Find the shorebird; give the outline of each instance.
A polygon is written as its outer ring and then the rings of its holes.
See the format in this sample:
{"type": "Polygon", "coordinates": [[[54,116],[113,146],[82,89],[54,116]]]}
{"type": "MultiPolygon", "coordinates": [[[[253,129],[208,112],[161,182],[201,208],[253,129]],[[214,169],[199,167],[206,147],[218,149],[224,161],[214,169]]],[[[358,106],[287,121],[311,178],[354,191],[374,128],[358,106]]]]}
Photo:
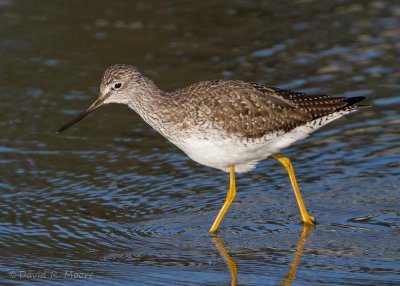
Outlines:
{"type": "Polygon", "coordinates": [[[209,231],[214,234],[236,195],[235,172],[244,173],[256,167],[257,163],[271,156],[280,162],[288,173],[297,201],[303,223],[312,226],[316,221],[307,211],[301,195],[290,159],[279,154],[280,150],[289,146],[293,143],[306,137],[311,133],[332,121],[356,110],[363,105],[357,105],[365,97],[337,97],[329,95],[310,95],[262,85],[256,83],[237,80],[215,80],[199,82],[173,92],[165,92],[158,88],[153,81],[141,74],[133,65],[117,64],[107,68],[102,77],[98,99],[91,105],[58,130],[58,134],[75,124],[100,106],[111,103],[125,104],[135,111],[154,129],[184,152],[193,160],[203,165],[230,173],[230,184],[226,199],[209,231]]]}

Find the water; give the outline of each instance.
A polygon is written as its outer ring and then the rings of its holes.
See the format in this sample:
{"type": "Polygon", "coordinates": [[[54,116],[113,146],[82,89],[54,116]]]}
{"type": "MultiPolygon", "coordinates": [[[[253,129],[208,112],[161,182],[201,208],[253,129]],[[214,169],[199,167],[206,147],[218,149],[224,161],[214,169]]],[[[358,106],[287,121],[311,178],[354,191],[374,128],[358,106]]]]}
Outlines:
{"type": "Polygon", "coordinates": [[[400,107],[400,6],[398,1],[242,1],[196,2],[184,4],[180,1],[95,1],[29,1],[1,0],[0,5],[0,49],[2,57],[0,69],[0,167],[0,244],[0,285],[30,285],[35,284],[120,285],[246,285],[400,285],[400,179],[399,111],[400,107]],[[275,159],[266,160],[253,172],[237,176],[238,195],[216,236],[209,235],[208,230],[224,199],[228,185],[227,174],[198,165],[155,132],[125,106],[112,105],[102,108],[63,135],[54,133],[58,128],[95,99],[101,75],[106,66],[116,63],[135,64],[165,90],[172,90],[200,80],[221,78],[249,80],[301,91],[352,96],[366,95],[372,107],[335,121],[282,153],[292,158],[307,207],[319,222],[314,229],[302,229],[296,203],[285,172],[275,159]]]}

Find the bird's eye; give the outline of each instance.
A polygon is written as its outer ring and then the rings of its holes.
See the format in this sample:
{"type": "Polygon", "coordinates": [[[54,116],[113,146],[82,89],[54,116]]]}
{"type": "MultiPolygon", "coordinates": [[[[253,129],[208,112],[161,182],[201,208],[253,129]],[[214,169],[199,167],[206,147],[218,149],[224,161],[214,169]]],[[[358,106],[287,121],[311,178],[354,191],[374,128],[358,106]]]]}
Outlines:
{"type": "Polygon", "coordinates": [[[114,84],[114,89],[118,89],[122,87],[122,83],[120,82],[114,84]]]}

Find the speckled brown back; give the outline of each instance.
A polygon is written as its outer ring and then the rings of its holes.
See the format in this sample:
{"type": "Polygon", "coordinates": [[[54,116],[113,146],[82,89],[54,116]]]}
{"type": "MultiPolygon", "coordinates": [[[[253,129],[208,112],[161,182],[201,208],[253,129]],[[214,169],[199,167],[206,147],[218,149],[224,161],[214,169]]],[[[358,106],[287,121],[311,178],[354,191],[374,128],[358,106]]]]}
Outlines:
{"type": "Polygon", "coordinates": [[[186,125],[195,124],[204,128],[220,128],[250,138],[257,138],[269,133],[280,131],[288,131],[296,127],[338,111],[357,108],[355,103],[363,99],[353,100],[342,97],[335,97],[328,95],[308,95],[304,94],[242,81],[222,80],[200,82],[170,94],[173,100],[185,115],[180,119],[188,121],[186,125]]]}

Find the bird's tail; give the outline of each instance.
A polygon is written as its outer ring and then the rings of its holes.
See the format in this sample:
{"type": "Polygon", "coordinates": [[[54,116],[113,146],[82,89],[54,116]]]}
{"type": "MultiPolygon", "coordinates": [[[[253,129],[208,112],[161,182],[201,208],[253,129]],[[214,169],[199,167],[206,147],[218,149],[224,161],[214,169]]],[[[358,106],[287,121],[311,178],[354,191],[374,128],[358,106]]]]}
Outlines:
{"type": "Polygon", "coordinates": [[[354,97],[346,98],[345,100],[347,103],[346,107],[349,108],[360,108],[371,107],[370,105],[362,104],[357,104],[360,102],[364,100],[366,98],[363,96],[356,96],[358,97],[354,97]]]}

